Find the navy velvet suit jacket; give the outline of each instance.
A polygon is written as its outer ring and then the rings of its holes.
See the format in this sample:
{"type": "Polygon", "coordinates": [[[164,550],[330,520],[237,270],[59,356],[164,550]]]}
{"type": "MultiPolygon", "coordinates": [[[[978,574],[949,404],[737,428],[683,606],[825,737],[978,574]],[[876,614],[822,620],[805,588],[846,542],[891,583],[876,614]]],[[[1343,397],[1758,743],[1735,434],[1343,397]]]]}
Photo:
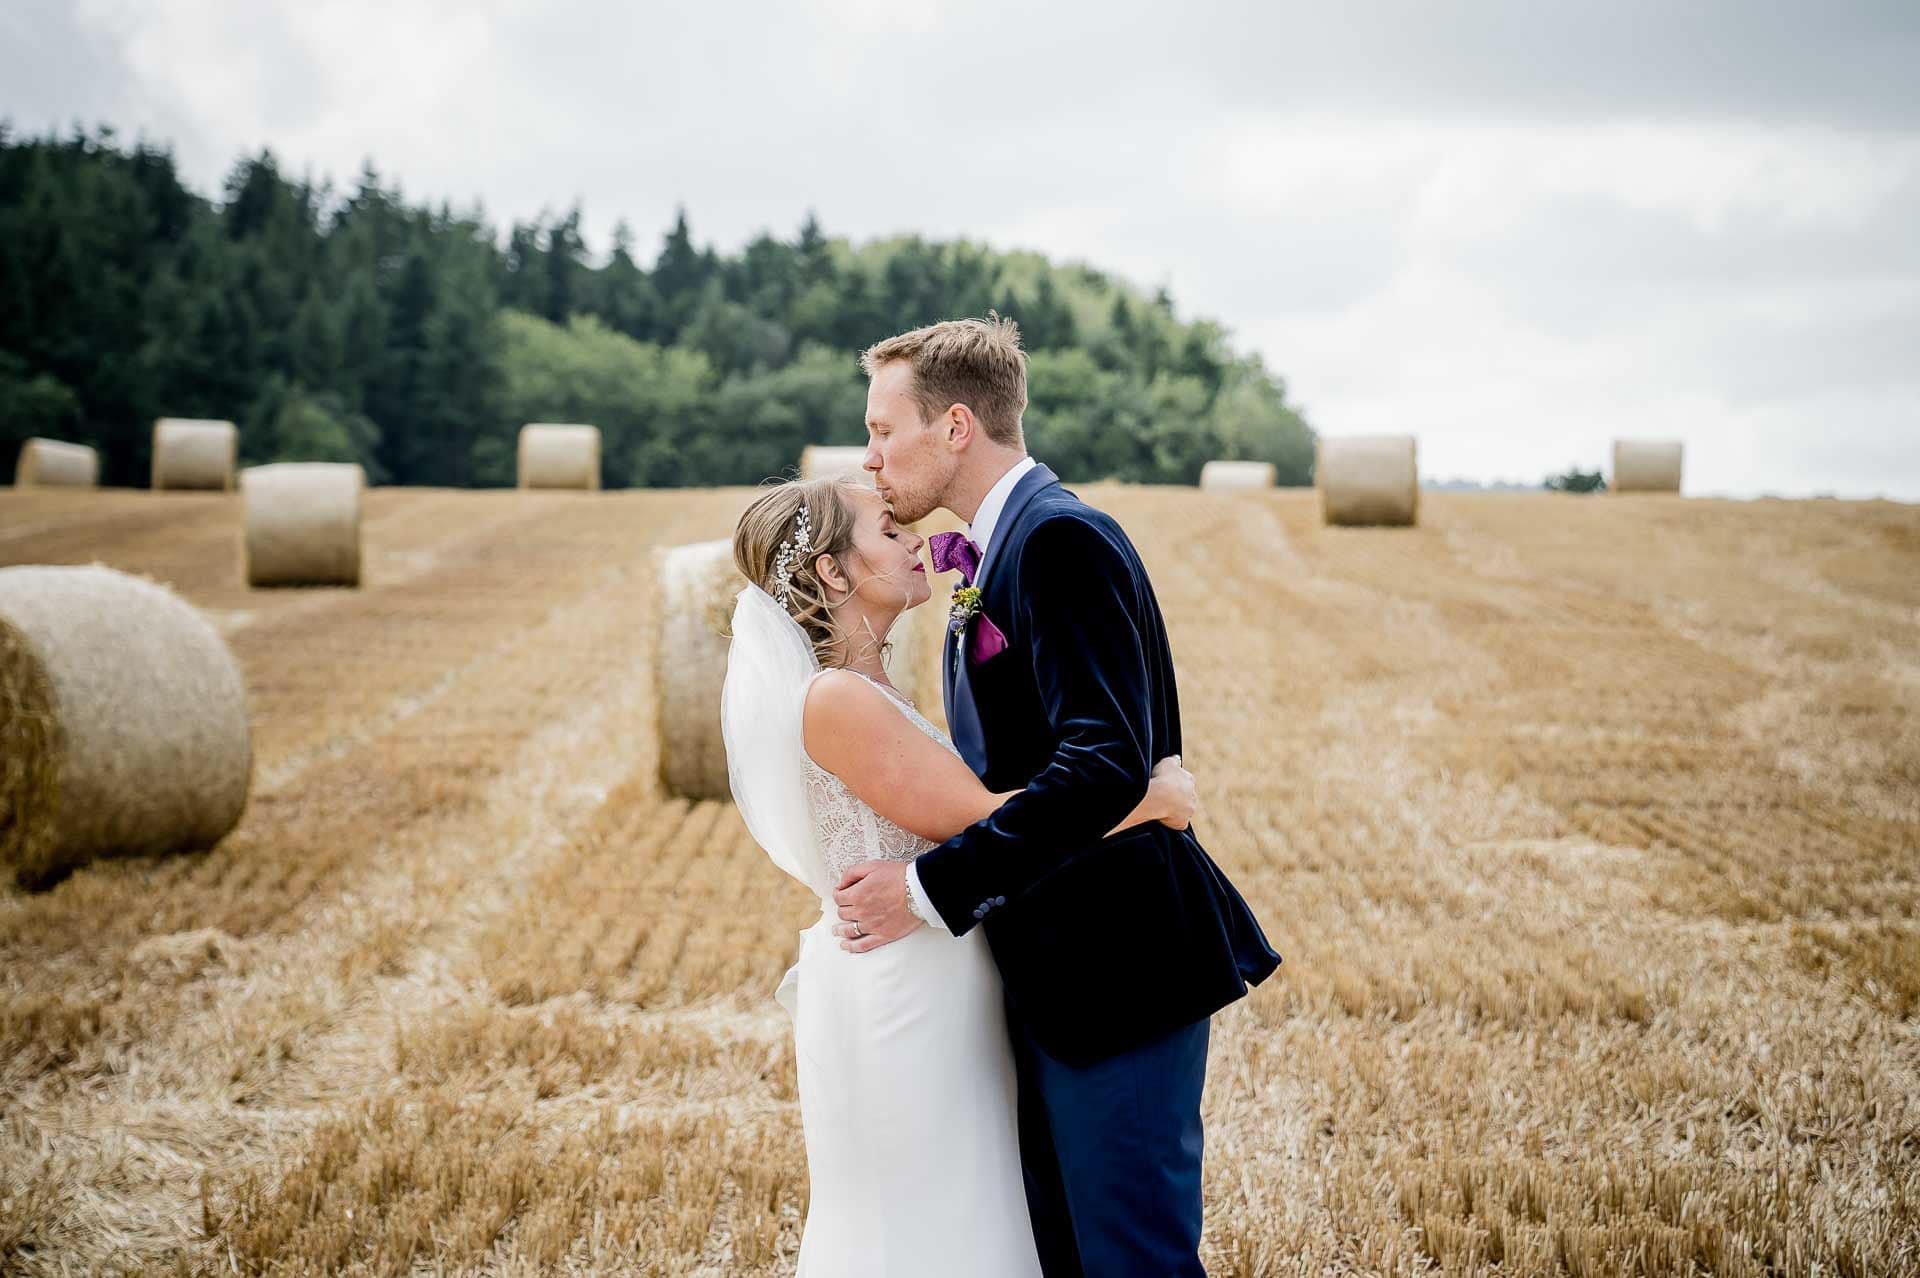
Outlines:
{"type": "Polygon", "coordinates": [[[1071,1064],[1090,1064],[1200,1020],[1264,980],[1281,962],[1241,897],[1193,834],[1152,822],[1104,839],[1144,796],[1154,762],[1181,751],[1177,691],[1163,620],[1145,570],[1128,538],[1111,517],[1082,503],[1043,465],[1015,485],[981,567],[984,612],[1007,635],[1007,649],[982,663],[956,663],[952,634],[945,647],[946,710],[956,745],[990,791],[1022,790],[993,814],[918,858],[918,876],[929,901],[956,935],[984,925],[1014,1015],[1047,1052],[1071,1064]]]}

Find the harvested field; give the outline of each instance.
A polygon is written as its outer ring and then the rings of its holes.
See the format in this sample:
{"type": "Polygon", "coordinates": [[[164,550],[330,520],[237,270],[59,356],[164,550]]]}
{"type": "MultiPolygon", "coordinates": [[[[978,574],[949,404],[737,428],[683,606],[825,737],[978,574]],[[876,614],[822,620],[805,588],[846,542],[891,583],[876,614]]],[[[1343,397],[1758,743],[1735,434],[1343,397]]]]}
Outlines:
{"type": "MultiPolygon", "coordinates": [[[[1135,536],[1169,616],[1203,839],[1253,903],[1288,964],[1254,997],[1217,1018],[1209,1081],[1207,1261],[1214,1273],[1874,1275],[1920,1271],[1920,508],[1892,504],[1424,494],[1417,529],[1324,528],[1317,494],[1088,486],[1135,536]]],[[[168,582],[220,628],[249,681],[257,772],[245,820],[211,853],[94,862],[45,892],[0,891],[0,1272],[790,1274],[807,1190],[787,1023],[770,996],[814,907],[752,844],[729,803],[668,798],[659,788],[649,612],[661,596],[652,549],[728,535],[747,490],[570,494],[372,489],[365,495],[361,588],[248,592],[239,560],[237,494],[0,492],[0,564],[101,562],[168,582]]]]}

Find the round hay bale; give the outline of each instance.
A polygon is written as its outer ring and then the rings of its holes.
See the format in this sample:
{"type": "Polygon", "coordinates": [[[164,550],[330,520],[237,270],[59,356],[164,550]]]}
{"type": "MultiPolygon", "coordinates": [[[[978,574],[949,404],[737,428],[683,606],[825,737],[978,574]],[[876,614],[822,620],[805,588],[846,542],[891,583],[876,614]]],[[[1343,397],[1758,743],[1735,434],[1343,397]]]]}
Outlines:
{"type": "Polygon", "coordinates": [[[1272,463],[1255,461],[1211,460],[1203,465],[1199,479],[1199,487],[1205,491],[1238,491],[1274,488],[1277,478],[1276,468],[1272,463]]]}
{"type": "Polygon", "coordinates": [[[365,478],[363,468],[354,463],[281,463],[243,469],[239,481],[245,507],[244,553],[246,576],[249,586],[335,585],[358,586],[361,569],[360,519],[365,478]]]}
{"type": "Polygon", "coordinates": [[[548,423],[530,423],[522,427],[518,439],[518,487],[525,489],[555,489],[598,490],[601,486],[601,436],[598,428],[591,425],[548,423]]]}
{"type": "Polygon", "coordinates": [[[29,438],[23,445],[17,460],[15,486],[19,488],[36,487],[74,487],[90,488],[98,486],[99,460],[97,451],[89,446],[41,438],[29,438]]]}
{"type": "Polygon", "coordinates": [[[729,644],[727,635],[736,596],[746,583],[734,566],[730,538],[667,548],[657,553],[658,601],[654,664],[660,780],[669,794],[694,799],[728,799],[731,794],[719,712],[729,644]]]}
{"type": "Polygon", "coordinates": [[[867,449],[860,446],[833,446],[809,445],[803,449],[800,461],[800,479],[813,479],[837,476],[849,476],[870,483],[873,476],[862,466],[867,449]]]}
{"type": "Polygon", "coordinates": [[[237,428],[233,422],[218,420],[161,418],[155,422],[152,444],[151,487],[155,490],[190,489],[227,491],[234,487],[237,452],[237,428]]]}
{"type": "Polygon", "coordinates": [[[1610,490],[1617,493],[1632,492],[1680,493],[1682,477],[1683,443],[1676,440],[1620,439],[1613,443],[1613,481],[1610,490]]]}
{"type": "Polygon", "coordinates": [[[97,565],[88,567],[19,566],[0,569],[0,865],[27,886],[43,885],[96,857],[122,853],[161,853],[211,846],[235,827],[247,803],[252,757],[243,678],[225,642],[193,608],[152,582],[97,565]]]}
{"type": "Polygon", "coordinates": [[[1413,436],[1320,438],[1316,452],[1316,484],[1322,495],[1324,521],[1331,526],[1413,526],[1417,521],[1419,498],[1416,442],[1413,436]]]}

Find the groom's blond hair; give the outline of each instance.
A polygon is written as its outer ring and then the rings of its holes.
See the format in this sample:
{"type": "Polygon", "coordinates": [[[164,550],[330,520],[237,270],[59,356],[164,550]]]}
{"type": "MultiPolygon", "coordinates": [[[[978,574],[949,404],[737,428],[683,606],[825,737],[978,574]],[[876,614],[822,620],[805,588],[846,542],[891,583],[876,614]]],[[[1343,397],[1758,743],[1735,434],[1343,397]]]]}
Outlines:
{"type": "Polygon", "coordinates": [[[943,321],[891,337],[868,348],[861,356],[861,368],[870,378],[885,364],[902,360],[912,368],[914,385],[913,396],[925,422],[957,403],[966,404],[991,440],[1005,447],[1024,447],[1021,419],[1028,402],[1026,378],[1027,362],[1016,322],[990,311],[986,317],[943,321]]]}

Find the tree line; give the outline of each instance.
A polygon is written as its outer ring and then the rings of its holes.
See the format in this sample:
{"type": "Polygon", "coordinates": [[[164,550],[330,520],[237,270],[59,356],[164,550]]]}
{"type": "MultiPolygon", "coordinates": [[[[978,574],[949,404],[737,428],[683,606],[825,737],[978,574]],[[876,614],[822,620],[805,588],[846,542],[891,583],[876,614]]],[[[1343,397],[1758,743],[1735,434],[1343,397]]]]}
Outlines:
{"type": "Polygon", "coordinates": [[[854,355],[879,338],[938,319],[997,311],[1019,320],[1031,358],[1028,446],[1068,478],[1187,483],[1215,456],[1273,461],[1283,484],[1311,483],[1313,433],[1258,355],[1234,350],[1219,324],[1177,318],[1172,300],[1082,264],[1056,264],[1037,254],[905,236],[859,244],[825,234],[811,215],[790,239],[764,232],[731,256],[696,244],[684,210],[648,262],[623,222],[602,261],[584,243],[579,207],[512,225],[502,238],[479,211],[411,203],[369,164],[348,189],[285,174],[269,150],[237,162],[214,200],[187,189],[166,146],[120,142],[110,129],[18,138],[0,123],[0,460],[9,479],[20,442],[37,434],[97,446],[106,484],[144,484],[155,417],[220,417],[240,423],[241,461],[355,460],[379,483],[461,486],[512,484],[517,430],[526,421],[585,421],[601,427],[606,487],[753,483],[791,467],[806,443],[864,443],[865,384],[854,355]]]}

